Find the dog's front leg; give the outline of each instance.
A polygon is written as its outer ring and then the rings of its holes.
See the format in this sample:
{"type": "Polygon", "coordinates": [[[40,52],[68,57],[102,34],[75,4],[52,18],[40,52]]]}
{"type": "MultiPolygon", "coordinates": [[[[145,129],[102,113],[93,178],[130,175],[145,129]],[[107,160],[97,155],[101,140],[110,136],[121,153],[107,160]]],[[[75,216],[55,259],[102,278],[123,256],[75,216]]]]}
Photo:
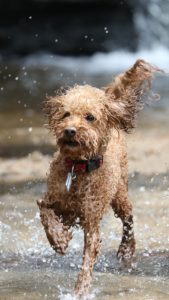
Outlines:
{"type": "Polygon", "coordinates": [[[87,294],[90,284],[92,276],[93,267],[100,249],[101,242],[100,237],[100,231],[99,224],[96,226],[94,223],[93,228],[85,228],[84,233],[84,243],[83,262],[82,267],[79,275],[78,276],[77,282],[75,288],[75,292],[76,296],[80,297],[87,294]]]}
{"type": "Polygon", "coordinates": [[[60,220],[59,216],[56,215],[55,211],[51,208],[47,207],[46,202],[45,204],[44,200],[39,200],[38,202],[37,200],[38,207],[39,205],[41,221],[44,227],[48,240],[52,247],[57,253],[61,254],[65,254],[68,246],[69,241],[72,239],[72,234],[69,230],[69,227],[64,225],[60,220]]]}

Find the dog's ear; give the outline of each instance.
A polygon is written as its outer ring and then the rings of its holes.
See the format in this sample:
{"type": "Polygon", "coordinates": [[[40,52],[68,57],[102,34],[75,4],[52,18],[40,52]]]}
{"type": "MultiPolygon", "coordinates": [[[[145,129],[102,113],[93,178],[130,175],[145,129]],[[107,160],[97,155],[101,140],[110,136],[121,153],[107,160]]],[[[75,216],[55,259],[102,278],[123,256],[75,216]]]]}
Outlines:
{"type": "Polygon", "coordinates": [[[161,72],[161,70],[151,65],[143,60],[137,60],[133,67],[126,72],[117,76],[113,82],[104,88],[107,99],[107,106],[110,125],[114,126],[117,128],[123,129],[124,131],[129,132],[135,127],[135,122],[138,111],[142,108],[143,104],[143,96],[146,94],[147,90],[151,88],[151,83],[153,76],[155,72],[161,72]]]}

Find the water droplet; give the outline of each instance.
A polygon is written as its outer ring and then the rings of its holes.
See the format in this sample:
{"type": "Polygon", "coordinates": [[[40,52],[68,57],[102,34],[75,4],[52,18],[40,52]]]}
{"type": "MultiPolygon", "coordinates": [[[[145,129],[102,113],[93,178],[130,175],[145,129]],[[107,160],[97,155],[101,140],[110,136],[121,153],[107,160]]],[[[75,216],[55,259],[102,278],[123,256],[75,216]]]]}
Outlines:
{"type": "Polygon", "coordinates": [[[145,192],[146,189],[145,186],[141,186],[139,189],[140,192],[145,192]]]}
{"type": "Polygon", "coordinates": [[[32,127],[29,127],[28,130],[30,132],[32,132],[32,127]]]}
{"type": "Polygon", "coordinates": [[[16,81],[20,79],[19,78],[17,75],[15,78],[16,81]]]}
{"type": "Polygon", "coordinates": [[[75,264],[74,263],[70,263],[70,267],[75,268],[75,264]]]}

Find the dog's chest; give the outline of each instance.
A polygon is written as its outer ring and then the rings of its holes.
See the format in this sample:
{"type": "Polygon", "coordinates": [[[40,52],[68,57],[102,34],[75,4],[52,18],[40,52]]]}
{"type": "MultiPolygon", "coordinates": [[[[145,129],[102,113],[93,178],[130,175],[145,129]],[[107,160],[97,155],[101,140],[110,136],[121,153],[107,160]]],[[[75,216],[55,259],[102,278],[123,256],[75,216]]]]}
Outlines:
{"type": "Polygon", "coordinates": [[[63,215],[68,216],[72,215],[74,219],[79,218],[82,220],[88,220],[92,218],[101,218],[104,212],[106,212],[117,190],[117,187],[120,174],[119,164],[117,164],[117,159],[112,162],[105,160],[103,165],[98,169],[91,172],[76,172],[76,178],[72,180],[72,182],[69,191],[67,190],[66,185],[66,181],[68,173],[65,168],[62,167],[58,160],[51,165],[50,173],[48,180],[48,192],[49,196],[47,201],[51,204],[55,204],[59,213],[63,215]]]}
{"type": "Polygon", "coordinates": [[[101,206],[107,205],[107,202],[110,202],[114,192],[114,186],[112,183],[112,178],[113,174],[109,174],[107,170],[106,171],[102,170],[96,170],[91,173],[77,173],[76,178],[72,179],[72,182],[68,191],[66,185],[67,174],[65,173],[62,177],[57,174],[56,173],[54,189],[55,199],[60,202],[63,210],[68,209],[72,209],[73,206],[76,211],[81,211],[86,210],[86,208],[91,206],[97,208],[99,202],[101,206]]]}

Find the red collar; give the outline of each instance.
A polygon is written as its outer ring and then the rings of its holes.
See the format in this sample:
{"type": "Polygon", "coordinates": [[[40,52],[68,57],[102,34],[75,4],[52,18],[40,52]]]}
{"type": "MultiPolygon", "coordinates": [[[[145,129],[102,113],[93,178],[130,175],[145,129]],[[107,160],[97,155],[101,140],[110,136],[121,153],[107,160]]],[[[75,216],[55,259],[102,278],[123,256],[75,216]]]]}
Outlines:
{"type": "Polygon", "coordinates": [[[88,160],[73,160],[69,158],[66,158],[65,161],[67,167],[69,171],[71,171],[74,165],[74,172],[81,171],[86,172],[90,172],[97,169],[101,166],[103,165],[103,156],[98,156],[97,158],[88,160]]]}

